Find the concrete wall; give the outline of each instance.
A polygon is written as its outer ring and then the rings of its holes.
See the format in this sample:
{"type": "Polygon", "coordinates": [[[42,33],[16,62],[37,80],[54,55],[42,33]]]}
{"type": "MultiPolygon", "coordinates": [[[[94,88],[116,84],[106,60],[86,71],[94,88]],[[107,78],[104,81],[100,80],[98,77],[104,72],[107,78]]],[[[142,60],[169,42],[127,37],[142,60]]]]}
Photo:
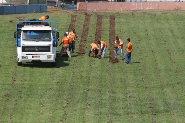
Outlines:
{"type": "Polygon", "coordinates": [[[77,10],[80,11],[122,11],[139,10],[185,10],[185,2],[95,2],[91,3],[85,2],[78,2],[77,5],[77,10]]]}

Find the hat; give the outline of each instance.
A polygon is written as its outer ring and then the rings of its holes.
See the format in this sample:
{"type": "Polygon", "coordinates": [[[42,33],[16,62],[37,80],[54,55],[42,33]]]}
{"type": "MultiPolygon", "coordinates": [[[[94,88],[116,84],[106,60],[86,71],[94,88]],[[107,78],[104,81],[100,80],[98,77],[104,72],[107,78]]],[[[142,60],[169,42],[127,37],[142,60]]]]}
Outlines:
{"type": "Polygon", "coordinates": [[[116,35],[116,39],[119,39],[118,35],[117,37],[116,35]]]}
{"type": "Polygon", "coordinates": [[[127,41],[130,41],[130,38],[128,38],[127,41]]]}
{"type": "Polygon", "coordinates": [[[68,35],[70,33],[68,32],[64,32],[68,35]]]}

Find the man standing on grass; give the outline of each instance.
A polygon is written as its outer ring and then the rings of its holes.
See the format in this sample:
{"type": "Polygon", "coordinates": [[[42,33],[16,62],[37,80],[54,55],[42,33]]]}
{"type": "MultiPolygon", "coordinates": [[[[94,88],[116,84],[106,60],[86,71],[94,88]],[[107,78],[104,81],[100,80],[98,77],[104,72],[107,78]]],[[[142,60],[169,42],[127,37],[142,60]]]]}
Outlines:
{"type": "Polygon", "coordinates": [[[67,36],[69,40],[69,50],[71,53],[72,47],[73,38],[72,35],[69,34],[69,32],[66,32],[67,36]]]}
{"type": "Polygon", "coordinates": [[[114,55],[116,59],[117,57],[117,52],[120,51],[120,56],[122,60],[123,58],[123,41],[121,39],[120,40],[118,36],[116,36],[115,45],[117,45],[114,51],[114,55]]]}
{"type": "Polygon", "coordinates": [[[131,63],[131,57],[132,47],[132,43],[130,42],[130,38],[128,38],[127,41],[126,49],[127,53],[126,51],[125,61],[127,64],[131,63]]]}
{"type": "Polygon", "coordinates": [[[65,49],[66,50],[69,57],[71,57],[69,49],[69,38],[68,38],[66,33],[65,33],[63,38],[62,39],[61,44],[60,42],[59,47],[62,43],[62,48],[60,54],[61,58],[65,49]]]}
{"type": "Polygon", "coordinates": [[[74,28],[73,30],[69,32],[69,34],[72,38],[72,53],[74,53],[75,47],[75,40],[78,36],[74,28]]]}

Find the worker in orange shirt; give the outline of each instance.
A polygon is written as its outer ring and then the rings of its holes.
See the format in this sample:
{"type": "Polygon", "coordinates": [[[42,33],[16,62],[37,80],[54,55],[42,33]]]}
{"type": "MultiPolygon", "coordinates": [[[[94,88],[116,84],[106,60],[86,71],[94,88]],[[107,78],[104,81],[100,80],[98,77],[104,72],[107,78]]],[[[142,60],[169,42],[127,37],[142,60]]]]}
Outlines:
{"type": "Polygon", "coordinates": [[[60,42],[59,47],[62,43],[62,48],[60,53],[60,57],[61,55],[62,57],[64,50],[67,50],[67,53],[69,57],[71,57],[69,49],[69,38],[68,38],[66,33],[65,33],[63,38],[62,39],[61,44],[60,42]]]}
{"type": "Polygon", "coordinates": [[[104,58],[107,46],[106,42],[104,41],[99,41],[100,43],[101,53],[101,57],[104,58]]]}
{"type": "Polygon", "coordinates": [[[75,46],[75,40],[78,36],[74,28],[73,30],[69,32],[69,34],[72,38],[72,51],[74,54],[75,46]]]}
{"type": "Polygon", "coordinates": [[[131,59],[132,47],[132,43],[130,42],[130,38],[127,39],[126,52],[125,61],[127,64],[131,63],[131,59]]]}
{"type": "Polygon", "coordinates": [[[47,15],[45,16],[43,16],[38,19],[44,21],[50,18],[49,17],[48,15],[47,15]]]}
{"type": "Polygon", "coordinates": [[[66,32],[67,36],[69,39],[69,50],[71,53],[72,47],[73,38],[72,35],[69,34],[69,32],[66,32]]]}
{"type": "Polygon", "coordinates": [[[91,43],[90,45],[91,47],[89,51],[88,56],[90,57],[91,52],[93,55],[93,57],[97,57],[99,50],[98,45],[95,43],[91,43]]]}
{"type": "Polygon", "coordinates": [[[120,56],[122,60],[123,58],[123,41],[121,39],[120,40],[118,36],[116,36],[115,45],[117,45],[117,46],[114,51],[115,58],[117,58],[117,52],[120,51],[120,56]]]}

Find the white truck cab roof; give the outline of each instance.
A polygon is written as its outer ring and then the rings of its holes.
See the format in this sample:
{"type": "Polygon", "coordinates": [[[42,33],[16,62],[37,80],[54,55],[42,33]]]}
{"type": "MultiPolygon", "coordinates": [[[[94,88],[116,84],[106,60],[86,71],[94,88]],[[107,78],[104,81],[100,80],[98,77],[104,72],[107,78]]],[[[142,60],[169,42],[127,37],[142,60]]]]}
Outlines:
{"type": "Polygon", "coordinates": [[[51,30],[53,29],[49,26],[39,25],[24,25],[26,26],[22,27],[22,30],[51,30]]]}

